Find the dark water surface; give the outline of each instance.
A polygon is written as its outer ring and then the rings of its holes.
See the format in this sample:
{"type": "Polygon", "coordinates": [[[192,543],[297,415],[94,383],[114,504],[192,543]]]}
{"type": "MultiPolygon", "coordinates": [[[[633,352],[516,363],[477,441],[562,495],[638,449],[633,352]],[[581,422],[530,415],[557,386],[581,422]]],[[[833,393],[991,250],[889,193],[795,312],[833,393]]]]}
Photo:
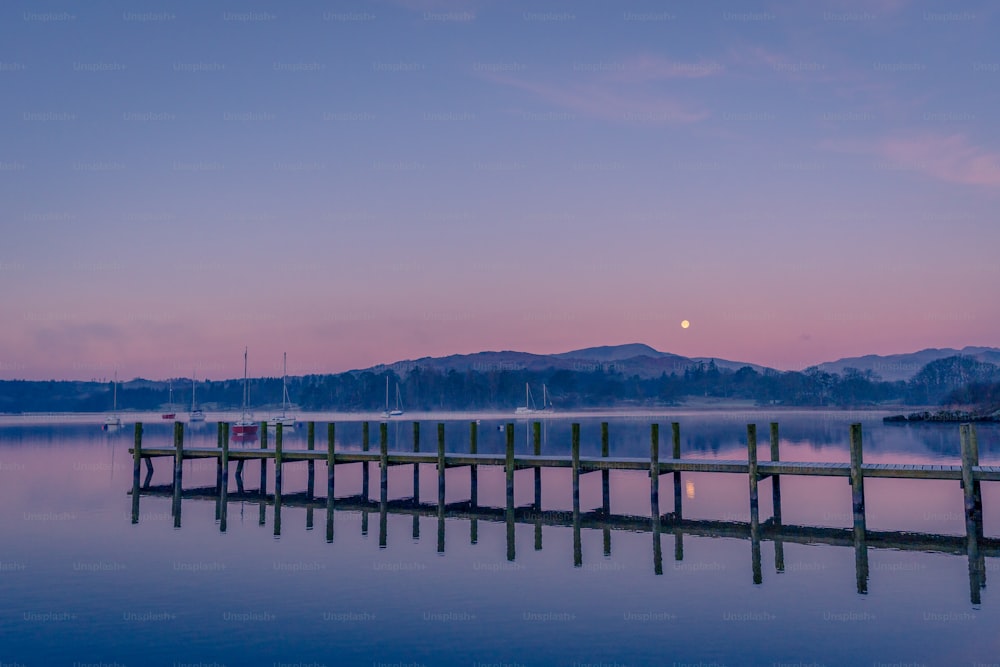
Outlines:
{"type": "MultiPolygon", "coordinates": [[[[132,524],[131,426],[109,435],[93,424],[19,423],[0,424],[0,665],[364,665],[368,666],[497,665],[971,665],[1000,663],[1000,560],[994,544],[1000,532],[1000,484],[984,482],[985,581],[970,580],[962,492],[957,481],[867,480],[867,572],[860,576],[850,530],[802,531],[759,541],[759,560],[745,529],[750,514],[745,475],[683,474],[683,523],[651,530],[648,474],[628,471],[611,472],[611,513],[635,518],[601,523],[601,474],[586,474],[580,482],[584,520],[575,551],[570,470],[544,470],[542,513],[520,515],[510,536],[503,518],[505,483],[501,468],[479,468],[479,505],[499,508],[496,519],[485,510],[476,522],[458,510],[436,516],[437,474],[432,465],[421,466],[421,511],[361,511],[361,465],[338,466],[332,543],[327,541],[325,464],[316,465],[316,504],[305,507],[306,463],[285,464],[279,536],[275,536],[273,503],[256,498],[260,463],[245,464],[245,494],[238,494],[232,462],[226,532],[220,532],[219,505],[208,492],[215,483],[215,461],[185,461],[181,527],[175,528],[170,492],[172,461],[157,458],[150,490],[140,497],[139,522],[132,524]]],[[[878,415],[827,413],[780,415],[782,460],[848,461],[848,423],[864,422],[865,462],[959,463],[958,425],[883,426],[878,415]]],[[[683,457],[745,459],[745,423],[758,423],[761,459],[767,458],[767,415],[740,413],[666,415],[661,422],[661,456],[670,457],[670,420],[680,421],[683,457]]],[[[847,530],[852,522],[850,485],[844,478],[781,478],[783,524],[847,530]]],[[[610,418],[611,456],[648,457],[650,418],[610,418]]],[[[543,452],[569,454],[570,422],[551,418],[543,427],[543,452]]],[[[981,463],[1000,463],[1000,429],[978,427],[981,463]]],[[[389,470],[389,500],[412,495],[412,465],[389,470]]],[[[479,425],[479,452],[502,452],[505,436],[492,420],[479,425]]],[[[447,503],[468,500],[469,470],[447,471],[447,503]]],[[[583,455],[599,455],[600,418],[580,421],[583,455]]],[[[412,450],[411,421],[389,423],[390,449],[412,450]]],[[[468,421],[447,423],[448,451],[468,451],[468,421]]],[[[515,502],[521,508],[535,500],[531,470],[516,473],[515,502]]],[[[338,448],[359,448],[361,424],[341,423],[337,431],[338,448]]],[[[144,446],[169,446],[170,425],[147,425],[144,446]]],[[[187,432],[188,446],[215,446],[215,425],[187,432]]],[[[673,511],[672,475],[661,477],[661,512],[673,511]]],[[[762,520],[771,517],[771,481],[760,482],[762,520]]],[[[515,427],[518,453],[532,450],[525,421],[515,427]]],[[[434,451],[436,426],[423,422],[422,449],[434,451]]],[[[286,437],[285,448],[305,448],[304,428],[286,437]]],[[[378,469],[372,466],[370,496],[378,500],[378,469]]],[[[318,448],[325,447],[325,426],[317,426],[318,448]]]]}

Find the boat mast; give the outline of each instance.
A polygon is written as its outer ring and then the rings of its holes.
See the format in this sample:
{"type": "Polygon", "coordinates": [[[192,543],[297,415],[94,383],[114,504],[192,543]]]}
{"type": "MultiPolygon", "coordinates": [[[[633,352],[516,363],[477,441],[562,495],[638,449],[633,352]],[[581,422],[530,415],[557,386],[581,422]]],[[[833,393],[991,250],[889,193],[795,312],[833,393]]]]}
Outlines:
{"type": "Polygon", "coordinates": [[[287,351],[283,355],[283,384],[282,413],[283,419],[286,415],[287,393],[286,381],[287,373],[287,351]]]}
{"type": "Polygon", "coordinates": [[[248,350],[245,346],[244,361],[244,381],[243,404],[242,417],[245,422],[246,419],[246,414],[249,402],[249,394],[248,377],[247,364],[248,350]]]}
{"type": "Polygon", "coordinates": [[[385,411],[387,415],[389,411],[389,376],[387,375],[386,379],[385,402],[385,411]]]}
{"type": "Polygon", "coordinates": [[[113,412],[117,414],[117,386],[118,382],[117,377],[117,368],[114,373],[113,396],[113,412]]]}

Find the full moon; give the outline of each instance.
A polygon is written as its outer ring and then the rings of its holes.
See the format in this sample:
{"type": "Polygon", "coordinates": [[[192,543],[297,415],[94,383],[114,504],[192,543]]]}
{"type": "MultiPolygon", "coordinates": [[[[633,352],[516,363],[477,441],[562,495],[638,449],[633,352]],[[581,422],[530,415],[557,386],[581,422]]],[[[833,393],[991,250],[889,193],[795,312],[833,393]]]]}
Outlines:
{"type": "Polygon", "coordinates": [[[691,323],[687,320],[683,320],[681,323],[681,327],[685,329],[689,328],[690,324],[691,323]]]}

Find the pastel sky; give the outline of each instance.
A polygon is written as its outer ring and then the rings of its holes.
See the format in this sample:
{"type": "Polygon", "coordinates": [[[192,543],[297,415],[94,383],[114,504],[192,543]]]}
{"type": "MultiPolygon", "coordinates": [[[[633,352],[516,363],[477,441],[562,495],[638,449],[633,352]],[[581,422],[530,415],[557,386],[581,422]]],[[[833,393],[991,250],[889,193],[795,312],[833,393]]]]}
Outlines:
{"type": "Polygon", "coordinates": [[[819,0],[812,2],[546,2],[415,0],[372,2],[10,2],[0,7],[0,378],[139,377],[241,375],[243,346],[250,348],[251,374],[279,374],[283,350],[292,374],[339,371],[422,356],[506,349],[548,353],[595,345],[641,342],[678,354],[736,359],[790,369],[857,354],[905,352],[930,347],[1000,344],[1000,8],[995,3],[819,0]]]}

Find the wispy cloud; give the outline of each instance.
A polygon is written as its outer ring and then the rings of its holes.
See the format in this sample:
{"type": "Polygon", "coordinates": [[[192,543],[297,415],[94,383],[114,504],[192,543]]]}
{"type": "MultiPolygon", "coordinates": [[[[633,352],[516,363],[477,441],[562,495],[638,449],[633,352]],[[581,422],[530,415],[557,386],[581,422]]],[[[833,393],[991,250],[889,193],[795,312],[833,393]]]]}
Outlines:
{"type": "Polygon", "coordinates": [[[924,134],[915,136],[886,138],[872,142],[838,142],[828,141],[821,144],[823,148],[840,152],[873,154],[885,162],[885,167],[921,173],[944,182],[990,187],[1000,187],[1000,153],[993,152],[972,143],[963,135],[958,134],[945,136],[924,134]]]}
{"type": "Polygon", "coordinates": [[[646,54],[620,60],[573,64],[575,81],[557,81],[533,79],[506,73],[483,73],[484,77],[496,83],[527,92],[549,104],[589,117],[612,121],[661,123],[665,124],[698,122],[708,117],[708,112],[680,99],[673,90],[665,90],[665,86],[684,80],[705,78],[723,73],[726,69],[721,63],[707,61],[681,62],[646,54]]]}

